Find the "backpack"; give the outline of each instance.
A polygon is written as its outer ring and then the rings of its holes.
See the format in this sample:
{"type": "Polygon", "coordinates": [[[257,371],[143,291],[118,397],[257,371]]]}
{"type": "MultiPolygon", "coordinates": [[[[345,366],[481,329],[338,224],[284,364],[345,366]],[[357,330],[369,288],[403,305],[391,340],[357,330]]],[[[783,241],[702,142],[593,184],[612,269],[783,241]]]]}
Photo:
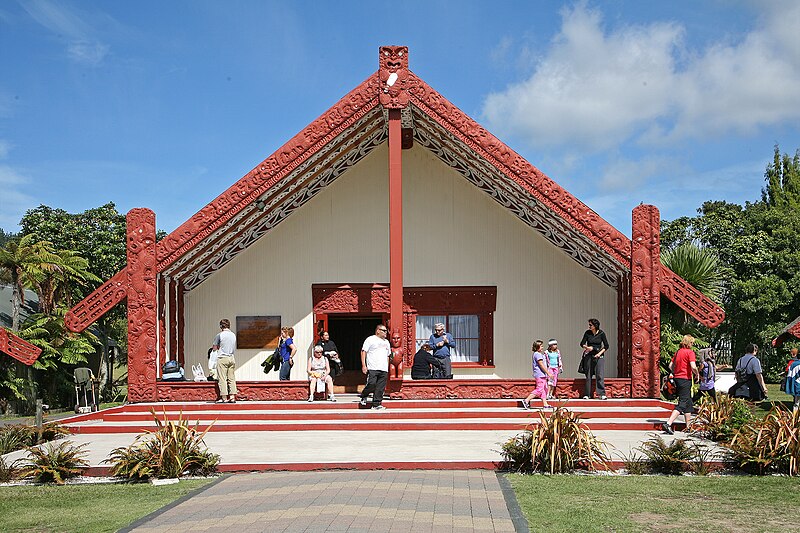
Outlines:
{"type": "Polygon", "coordinates": [[[169,360],[163,365],[162,370],[162,374],[169,374],[179,372],[180,368],[179,364],[177,360],[169,360]]]}
{"type": "Polygon", "coordinates": [[[748,374],[747,370],[755,357],[751,355],[751,358],[743,367],[735,369],[735,376],[737,383],[745,383],[748,379],[748,374]]]}

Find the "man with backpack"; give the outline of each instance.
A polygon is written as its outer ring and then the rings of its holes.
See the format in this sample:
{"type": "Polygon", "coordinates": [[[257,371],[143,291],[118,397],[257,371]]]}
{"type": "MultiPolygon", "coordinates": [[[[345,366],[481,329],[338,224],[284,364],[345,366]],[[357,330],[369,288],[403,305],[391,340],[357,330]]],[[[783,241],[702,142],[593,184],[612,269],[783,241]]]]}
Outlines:
{"type": "Polygon", "coordinates": [[[746,354],[738,360],[735,368],[736,382],[728,391],[729,396],[745,398],[755,402],[761,401],[767,398],[767,391],[762,374],[762,369],[760,361],[756,356],[758,350],[758,346],[751,343],[746,346],[746,354]]]}

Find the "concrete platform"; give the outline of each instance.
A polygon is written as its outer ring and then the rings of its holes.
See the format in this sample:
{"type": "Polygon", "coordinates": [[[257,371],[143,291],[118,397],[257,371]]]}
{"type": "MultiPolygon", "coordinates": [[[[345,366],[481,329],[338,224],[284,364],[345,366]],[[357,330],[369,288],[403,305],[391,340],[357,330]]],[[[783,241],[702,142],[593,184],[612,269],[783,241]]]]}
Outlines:
{"type": "MultiPolygon", "coordinates": [[[[457,409],[449,400],[440,405],[429,401],[412,403],[386,402],[391,407],[384,411],[358,410],[356,396],[325,406],[300,402],[284,402],[281,410],[261,402],[219,406],[202,403],[185,405],[161,404],[153,407],[172,418],[180,416],[205,425],[215,417],[213,429],[204,438],[211,451],[221,455],[221,471],[348,469],[360,470],[385,469],[413,470],[418,469],[498,469],[502,462],[502,444],[522,431],[526,425],[539,420],[539,412],[521,410],[514,401],[496,400],[497,406],[488,407],[475,400],[459,400],[457,409]],[[318,417],[337,417],[344,412],[345,418],[326,422],[318,417]]],[[[617,467],[641,443],[661,431],[654,431],[669,415],[671,403],[648,401],[643,406],[616,401],[574,401],[570,408],[581,411],[593,433],[609,445],[609,454],[617,467]]],[[[148,407],[140,404],[126,409],[119,408],[64,420],[76,433],[69,437],[72,442],[86,445],[92,475],[104,475],[109,469],[103,462],[114,448],[131,445],[142,428],[155,428],[148,407]]],[[[24,451],[9,455],[10,460],[24,456],[24,451]]],[[[668,439],[686,437],[680,432],[668,439]]]]}

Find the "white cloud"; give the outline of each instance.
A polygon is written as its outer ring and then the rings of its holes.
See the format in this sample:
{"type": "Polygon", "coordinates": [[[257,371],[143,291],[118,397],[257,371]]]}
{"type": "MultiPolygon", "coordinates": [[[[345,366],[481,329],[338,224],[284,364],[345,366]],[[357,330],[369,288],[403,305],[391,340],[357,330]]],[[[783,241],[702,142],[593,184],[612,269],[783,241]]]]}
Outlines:
{"type": "Polygon", "coordinates": [[[604,27],[601,13],[582,4],[562,12],[562,28],[527,80],[486,97],[483,112],[491,128],[501,134],[517,136],[538,147],[568,146],[591,151],[605,150],[630,141],[661,143],[730,133],[750,133],[763,126],[795,122],[800,118],[800,37],[793,21],[800,20],[800,2],[769,3],[751,31],[736,42],[714,43],[702,50],[688,50],[685,43],[685,29],[676,23],[619,26],[610,31],[604,27]]]}
{"type": "Polygon", "coordinates": [[[659,175],[672,175],[677,174],[674,170],[680,166],[677,162],[665,157],[645,157],[639,160],[635,160],[619,157],[607,163],[600,179],[600,185],[603,190],[625,190],[632,191],[637,189],[650,178],[659,175]]]}
{"type": "Polygon", "coordinates": [[[100,65],[109,51],[109,46],[101,42],[94,37],[95,31],[76,11],[47,0],[30,0],[22,3],[23,7],[34,20],[55,34],[66,42],[68,57],[79,63],[94,66],[100,65]]]}
{"type": "Polygon", "coordinates": [[[0,188],[3,192],[0,196],[0,227],[6,230],[15,231],[25,211],[31,207],[34,202],[33,198],[23,192],[24,187],[29,183],[28,179],[10,167],[5,165],[0,165],[0,188]]]}

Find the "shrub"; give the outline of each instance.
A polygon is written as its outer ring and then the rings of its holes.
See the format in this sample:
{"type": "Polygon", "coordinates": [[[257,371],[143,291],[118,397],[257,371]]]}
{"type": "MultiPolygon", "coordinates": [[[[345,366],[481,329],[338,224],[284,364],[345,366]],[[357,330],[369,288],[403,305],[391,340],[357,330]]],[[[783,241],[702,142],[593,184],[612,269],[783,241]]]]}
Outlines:
{"type": "Polygon", "coordinates": [[[60,443],[47,443],[39,447],[32,447],[28,449],[30,456],[20,470],[20,477],[31,478],[38,483],[49,483],[64,484],[66,479],[79,476],[88,465],[84,457],[86,453],[84,449],[86,444],[75,446],[66,440],[60,443]]]}
{"type": "Polygon", "coordinates": [[[0,456],[26,447],[32,444],[30,441],[30,435],[25,426],[13,424],[9,424],[0,428],[0,456]]]}
{"type": "Polygon", "coordinates": [[[19,473],[19,460],[15,461],[11,463],[6,463],[5,459],[0,455],[0,482],[7,482],[17,478],[19,473]]]}
{"type": "Polygon", "coordinates": [[[724,394],[718,394],[716,398],[704,397],[699,406],[698,411],[692,422],[692,432],[707,439],[719,442],[729,442],[740,428],[749,421],[753,419],[752,409],[746,400],[739,398],[734,398],[724,394]]]}
{"type": "Polygon", "coordinates": [[[510,466],[518,471],[528,470],[555,473],[563,473],[578,469],[594,470],[597,464],[606,465],[609,461],[606,451],[606,445],[600,440],[582,423],[580,415],[559,406],[549,417],[545,412],[540,413],[540,420],[538,424],[529,426],[523,434],[515,436],[503,445],[503,454],[510,466]]]}
{"type": "Polygon", "coordinates": [[[165,413],[163,421],[151,410],[158,429],[137,436],[136,441],[129,447],[116,448],[104,462],[111,463],[111,474],[133,481],[138,481],[154,478],[176,478],[185,475],[208,475],[216,472],[220,459],[219,455],[211,453],[205,445],[203,440],[210,427],[200,433],[197,429],[197,425],[192,429],[181,414],[177,422],[169,421],[165,413]]]}
{"type": "Polygon", "coordinates": [[[43,424],[41,435],[36,426],[20,424],[10,424],[0,427],[0,455],[8,453],[45,442],[55,440],[69,433],[68,429],[55,422],[43,424]]]}
{"type": "Polygon", "coordinates": [[[762,420],[755,419],[741,427],[728,445],[731,452],[730,462],[735,466],[749,473],[761,475],[772,473],[779,473],[794,476],[800,475],[800,411],[792,412],[781,406],[776,404],[762,420]]]}
{"type": "Polygon", "coordinates": [[[696,456],[696,449],[684,439],[675,439],[668,443],[662,439],[660,435],[653,435],[650,439],[646,441],[637,449],[642,452],[651,472],[675,475],[681,474],[689,468],[690,463],[696,456]]]}
{"type": "Polygon", "coordinates": [[[651,470],[649,462],[642,456],[634,452],[636,451],[631,451],[631,453],[623,456],[623,462],[627,473],[631,475],[641,475],[649,473],[651,470]]]}

